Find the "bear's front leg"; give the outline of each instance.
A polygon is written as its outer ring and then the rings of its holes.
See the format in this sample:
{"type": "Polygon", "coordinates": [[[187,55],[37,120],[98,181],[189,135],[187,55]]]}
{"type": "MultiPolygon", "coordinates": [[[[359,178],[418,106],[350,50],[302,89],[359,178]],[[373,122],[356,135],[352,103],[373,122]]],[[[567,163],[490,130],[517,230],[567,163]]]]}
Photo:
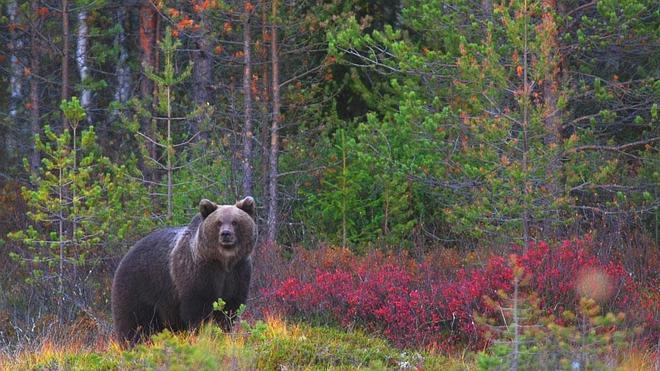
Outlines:
{"type": "Polygon", "coordinates": [[[180,309],[181,319],[188,329],[197,329],[203,322],[211,319],[213,312],[213,302],[212,298],[189,295],[182,298],[180,309]]]}
{"type": "Polygon", "coordinates": [[[225,332],[231,331],[234,322],[239,312],[241,305],[246,305],[251,278],[252,264],[251,259],[245,259],[237,264],[235,268],[227,274],[226,279],[223,286],[222,297],[225,304],[223,311],[217,311],[213,313],[214,320],[220,325],[225,332]]]}

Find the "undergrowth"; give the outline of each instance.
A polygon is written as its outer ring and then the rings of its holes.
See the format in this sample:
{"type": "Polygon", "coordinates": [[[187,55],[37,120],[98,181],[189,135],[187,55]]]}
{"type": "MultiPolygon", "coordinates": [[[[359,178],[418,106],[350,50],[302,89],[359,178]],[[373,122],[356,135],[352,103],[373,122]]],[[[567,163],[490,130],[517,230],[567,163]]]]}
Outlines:
{"type": "Polygon", "coordinates": [[[59,369],[74,370],[107,369],[227,370],[322,369],[403,369],[407,368],[426,369],[462,369],[469,368],[474,359],[452,359],[426,352],[413,352],[400,350],[389,345],[385,340],[369,336],[359,331],[349,331],[328,327],[288,323],[277,318],[269,318],[264,321],[257,321],[250,324],[244,321],[231,334],[223,333],[216,325],[206,325],[196,333],[173,333],[166,331],[156,335],[148,342],[131,349],[124,350],[110,340],[93,348],[78,347],[70,345],[62,347],[48,341],[35,349],[24,351],[14,356],[4,355],[0,360],[3,369],[59,369]]]}
{"type": "Polygon", "coordinates": [[[525,250],[515,248],[510,256],[491,256],[484,259],[461,258],[442,252],[416,259],[404,254],[374,252],[358,255],[346,249],[327,248],[311,251],[299,250],[288,260],[268,249],[259,252],[253,294],[247,311],[233,333],[225,334],[211,324],[194,333],[162,333],[132,349],[122,349],[110,340],[108,328],[82,321],[71,331],[52,331],[38,343],[0,352],[0,369],[170,369],[175,370],[204,369],[432,369],[613,369],[634,370],[657,369],[658,339],[658,286],[647,282],[638,283],[616,259],[602,259],[598,246],[586,239],[549,244],[541,242],[525,250]]]}
{"type": "MultiPolygon", "coordinates": [[[[331,248],[308,253],[301,258],[306,264],[299,264],[292,273],[262,292],[270,304],[270,310],[306,320],[322,318],[331,323],[362,328],[372,333],[380,334],[401,348],[432,348],[443,353],[454,353],[466,348],[476,351],[488,347],[493,341],[486,326],[479,325],[476,317],[483,317],[491,321],[491,325],[506,326],[506,321],[497,302],[499,297],[513,292],[514,268],[507,258],[493,255],[482,264],[449,268],[441,256],[428,255],[420,261],[404,255],[375,251],[363,256],[355,255],[348,250],[331,248]]],[[[625,313],[624,327],[640,328],[630,339],[640,346],[655,346],[658,342],[658,292],[656,288],[645,289],[639,286],[617,260],[600,260],[597,247],[586,239],[550,245],[540,242],[512,255],[522,276],[522,292],[526,295],[537,294],[539,309],[547,316],[552,316],[560,326],[567,324],[561,315],[564,311],[577,311],[581,297],[586,296],[597,300],[604,312],[625,313]]]]}

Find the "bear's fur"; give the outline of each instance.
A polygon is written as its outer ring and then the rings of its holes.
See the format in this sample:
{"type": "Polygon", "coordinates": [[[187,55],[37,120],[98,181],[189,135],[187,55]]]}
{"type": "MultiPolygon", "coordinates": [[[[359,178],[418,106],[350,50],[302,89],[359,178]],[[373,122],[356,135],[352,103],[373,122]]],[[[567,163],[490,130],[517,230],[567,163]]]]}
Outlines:
{"type": "Polygon", "coordinates": [[[220,298],[226,303],[225,310],[230,315],[246,302],[252,269],[251,255],[256,240],[255,203],[249,196],[233,205],[218,205],[208,200],[202,200],[199,205],[199,212],[186,227],[161,229],[153,232],[136,243],[122,259],[115,273],[112,288],[112,313],[116,333],[119,340],[133,344],[150,335],[163,329],[178,330],[196,328],[202,321],[213,319],[228,331],[232,321],[224,314],[213,310],[213,302],[220,298]]]}

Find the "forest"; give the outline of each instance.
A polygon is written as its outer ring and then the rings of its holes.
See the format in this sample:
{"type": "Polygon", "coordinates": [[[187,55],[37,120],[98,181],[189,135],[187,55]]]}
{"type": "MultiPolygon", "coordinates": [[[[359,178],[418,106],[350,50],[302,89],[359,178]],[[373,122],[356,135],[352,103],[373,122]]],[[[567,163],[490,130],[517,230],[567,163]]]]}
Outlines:
{"type": "Polygon", "coordinates": [[[658,369],[660,348],[660,148],[660,3],[652,0],[239,0],[0,0],[0,199],[0,369],[42,369],[291,369],[658,369]],[[248,305],[231,334],[209,325],[193,333],[162,333],[137,348],[123,350],[111,341],[110,286],[119,261],[134,243],[156,228],[188,225],[203,198],[230,205],[246,196],[256,199],[258,238],[248,305]]]}

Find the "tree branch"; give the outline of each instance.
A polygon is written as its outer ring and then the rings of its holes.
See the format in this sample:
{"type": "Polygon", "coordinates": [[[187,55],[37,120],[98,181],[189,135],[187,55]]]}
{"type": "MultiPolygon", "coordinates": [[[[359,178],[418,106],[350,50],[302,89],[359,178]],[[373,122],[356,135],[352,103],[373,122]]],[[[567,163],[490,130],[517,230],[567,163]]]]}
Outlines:
{"type": "Polygon", "coordinates": [[[636,147],[654,143],[660,140],[660,136],[648,139],[634,142],[618,146],[589,145],[584,145],[569,149],[567,153],[581,152],[586,151],[598,151],[621,152],[625,152],[625,151],[636,147]]]}

